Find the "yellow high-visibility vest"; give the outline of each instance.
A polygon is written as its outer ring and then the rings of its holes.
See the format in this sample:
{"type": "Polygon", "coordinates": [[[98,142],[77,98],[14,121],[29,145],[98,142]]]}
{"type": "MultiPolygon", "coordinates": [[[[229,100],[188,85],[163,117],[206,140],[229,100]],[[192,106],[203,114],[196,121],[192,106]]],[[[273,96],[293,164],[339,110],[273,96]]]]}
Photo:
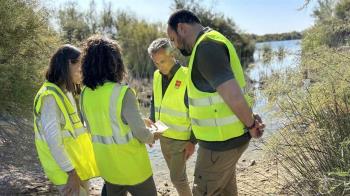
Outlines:
{"type": "Polygon", "coordinates": [[[123,122],[122,117],[122,106],[124,97],[126,92],[129,87],[117,83],[107,82],[93,90],[91,88],[85,87],[81,95],[81,110],[84,118],[91,133],[93,146],[97,164],[101,177],[109,183],[121,185],[135,185],[143,182],[149,178],[152,174],[151,166],[145,144],[139,142],[133,135],[128,125],[123,122]]]}
{"type": "Polygon", "coordinates": [[[191,119],[192,129],[197,139],[205,141],[223,141],[243,135],[245,132],[244,125],[237,117],[230,108],[224,101],[217,91],[212,93],[200,91],[194,84],[191,75],[197,47],[203,40],[213,40],[225,44],[228,50],[232,72],[233,72],[235,79],[238,83],[244,94],[245,98],[249,105],[251,105],[251,98],[244,92],[245,90],[246,83],[243,70],[233,45],[227,38],[217,31],[212,30],[203,34],[196,42],[191,54],[189,62],[188,84],[189,108],[189,115],[191,119]]]}
{"type": "Polygon", "coordinates": [[[42,114],[41,115],[42,98],[48,95],[52,95],[64,117],[66,123],[61,127],[61,132],[63,139],[63,145],[73,166],[81,180],[86,180],[98,176],[98,172],[93,151],[90,134],[85,129],[76,111],[66,95],[62,91],[59,87],[54,84],[49,82],[45,82],[38,92],[34,100],[34,121],[35,143],[40,161],[45,173],[51,182],[56,185],[62,185],[67,183],[68,176],[66,172],[62,170],[53,157],[43,134],[42,126],[40,118],[42,114]]]}
{"type": "Polygon", "coordinates": [[[155,115],[155,119],[161,121],[169,127],[162,135],[169,138],[181,140],[189,140],[190,136],[191,127],[190,126],[190,121],[189,117],[188,110],[184,102],[184,98],[186,90],[187,81],[187,75],[188,69],[181,66],[177,71],[173,77],[163,97],[162,94],[162,77],[158,69],[156,72],[155,70],[153,82],[154,101],[155,115]]]}

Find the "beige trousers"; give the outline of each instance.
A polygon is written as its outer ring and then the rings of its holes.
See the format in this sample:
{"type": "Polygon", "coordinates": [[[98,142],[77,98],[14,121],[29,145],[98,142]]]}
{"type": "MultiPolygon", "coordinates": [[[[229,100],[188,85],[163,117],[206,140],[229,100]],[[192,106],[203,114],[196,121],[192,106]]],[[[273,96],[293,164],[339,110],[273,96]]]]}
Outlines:
{"type": "Polygon", "coordinates": [[[198,151],[196,164],[195,169],[195,176],[193,190],[193,196],[234,196],[238,195],[236,180],[236,164],[243,153],[247,148],[249,143],[230,150],[224,151],[214,151],[199,147],[198,151]]]}
{"type": "Polygon", "coordinates": [[[161,149],[166,162],[168,167],[170,171],[170,178],[179,195],[180,196],[192,196],[191,190],[189,185],[187,176],[186,171],[186,160],[184,156],[184,150],[186,145],[188,141],[186,141],[176,140],[164,137],[160,138],[161,149]]]}

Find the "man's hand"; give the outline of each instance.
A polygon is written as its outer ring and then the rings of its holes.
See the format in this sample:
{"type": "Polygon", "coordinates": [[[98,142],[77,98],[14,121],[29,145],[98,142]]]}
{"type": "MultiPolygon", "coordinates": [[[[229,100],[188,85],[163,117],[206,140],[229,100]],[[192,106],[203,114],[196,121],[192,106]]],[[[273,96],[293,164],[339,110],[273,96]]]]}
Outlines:
{"type": "Polygon", "coordinates": [[[262,137],[262,136],[264,132],[265,125],[262,121],[261,117],[257,114],[255,114],[253,115],[255,120],[254,122],[254,126],[249,129],[249,132],[252,138],[258,138],[262,137]]]}
{"type": "Polygon", "coordinates": [[[63,190],[63,194],[64,196],[75,195],[79,195],[81,181],[75,170],[71,170],[73,171],[68,172],[68,179],[67,183],[64,188],[63,190]]]}
{"type": "Polygon", "coordinates": [[[162,133],[160,132],[155,132],[153,133],[154,139],[154,141],[159,140],[160,136],[161,138],[162,133]]]}
{"type": "Polygon", "coordinates": [[[253,114],[253,116],[255,119],[256,120],[260,123],[263,123],[261,118],[260,115],[256,114],[253,114]]]}
{"type": "Polygon", "coordinates": [[[147,118],[142,119],[144,120],[144,123],[146,127],[151,128],[152,126],[152,125],[156,127],[156,126],[153,121],[147,118]]]}
{"type": "Polygon", "coordinates": [[[162,133],[160,132],[153,132],[153,143],[152,144],[148,144],[150,148],[151,147],[152,148],[154,143],[155,143],[156,140],[159,140],[160,136],[161,138],[162,133]]]}
{"type": "Polygon", "coordinates": [[[187,143],[184,150],[184,156],[186,160],[188,160],[190,156],[194,153],[195,149],[195,144],[191,143],[192,142],[187,142],[187,143]]]}

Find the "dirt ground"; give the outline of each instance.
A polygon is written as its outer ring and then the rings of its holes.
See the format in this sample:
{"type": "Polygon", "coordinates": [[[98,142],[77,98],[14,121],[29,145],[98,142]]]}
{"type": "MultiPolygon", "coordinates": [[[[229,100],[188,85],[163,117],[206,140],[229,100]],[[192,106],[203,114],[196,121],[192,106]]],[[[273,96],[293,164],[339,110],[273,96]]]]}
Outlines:
{"type": "MultiPolygon", "coordinates": [[[[15,120],[8,117],[1,116],[0,121],[0,195],[57,195],[57,192],[44,175],[37,157],[36,151],[33,142],[34,141],[31,123],[27,120],[15,120]]],[[[254,156],[249,153],[245,153],[237,165],[237,181],[239,189],[239,195],[281,195],[281,185],[279,184],[278,167],[273,161],[264,160],[262,155],[256,152],[254,156]]],[[[175,190],[170,181],[166,170],[154,170],[154,176],[159,195],[168,196],[177,195],[175,190]]],[[[100,195],[103,182],[100,178],[91,181],[91,195],[100,195]]],[[[192,156],[188,169],[188,175],[191,187],[193,184],[193,170],[195,158],[192,156]]]]}

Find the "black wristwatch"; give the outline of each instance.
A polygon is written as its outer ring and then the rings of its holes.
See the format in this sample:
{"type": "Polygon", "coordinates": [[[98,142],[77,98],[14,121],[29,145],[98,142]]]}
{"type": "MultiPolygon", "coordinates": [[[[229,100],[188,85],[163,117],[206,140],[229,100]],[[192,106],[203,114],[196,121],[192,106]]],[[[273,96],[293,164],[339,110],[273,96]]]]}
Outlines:
{"type": "Polygon", "coordinates": [[[254,116],[254,121],[252,125],[248,127],[245,128],[249,130],[255,127],[256,125],[256,120],[254,116]]]}

